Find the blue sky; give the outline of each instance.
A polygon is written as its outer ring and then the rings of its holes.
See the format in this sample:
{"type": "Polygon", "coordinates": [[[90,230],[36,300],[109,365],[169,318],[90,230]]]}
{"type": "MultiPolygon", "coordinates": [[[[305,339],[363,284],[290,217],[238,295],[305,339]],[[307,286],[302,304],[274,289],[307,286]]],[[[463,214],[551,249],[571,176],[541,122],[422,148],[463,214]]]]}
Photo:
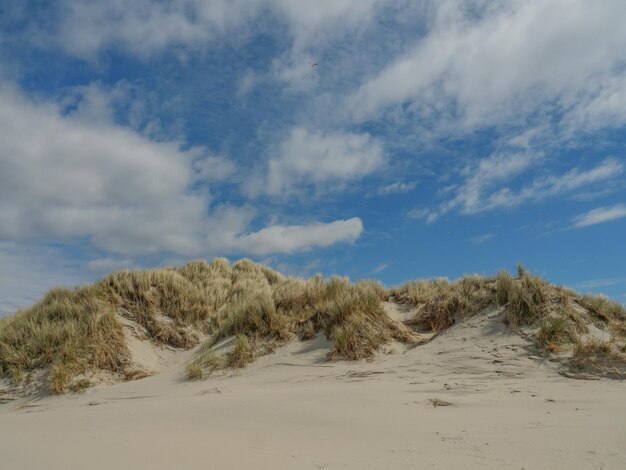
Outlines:
{"type": "Polygon", "coordinates": [[[340,0],[150,0],[94,2],[85,0],[7,1],[0,4],[0,315],[35,302],[49,287],[90,282],[112,270],[179,264],[196,257],[250,257],[291,275],[334,274],[379,279],[389,286],[419,277],[446,276],[453,278],[472,272],[489,274],[520,262],[552,281],[626,301],[626,33],[624,1],[340,0]]]}

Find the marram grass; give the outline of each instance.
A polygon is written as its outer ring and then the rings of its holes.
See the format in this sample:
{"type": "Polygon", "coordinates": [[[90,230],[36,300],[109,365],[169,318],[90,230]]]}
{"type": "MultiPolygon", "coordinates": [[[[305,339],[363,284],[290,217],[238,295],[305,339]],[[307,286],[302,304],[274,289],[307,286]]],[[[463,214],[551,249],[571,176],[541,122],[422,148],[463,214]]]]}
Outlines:
{"type": "Polygon", "coordinates": [[[415,342],[416,332],[435,332],[448,328],[462,317],[476,314],[490,306],[504,308],[506,322],[513,327],[536,326],[538,342],[554,351],[562,343],[575,344],[590,321],[603,323],[618,338],[626,337],[626,312],[622,306],[602,296],[582,296],[532,275],[520,266],[515,277],[503,271],[492,277],[470,275],[451,282],[446,279],[416,280],[390,290],[373,281],[349,282],[347,278],[314,276],[309,279],[293,279],[245,258],[232,264],[223,258],[217,258],[210,262],[196,259],[179,268],[171,267],[159,269],[113,272],[96,283],[72,289],[53,289],[38,303],[0,321],[0,374],[16,384],[21,383],[35,370],[45,371],[48,391],[58,393],[82,389],[89,384],[88,375],[93,372],[111,374],[119,380],[129,380],[138,377],[125,341],[123,321],[132,321],[143,327],[153,344],[189,349],[203,342],[186,371],[190,378],[200,378],[217,369],[244,367],[258,357],[291,340],[306,340],[323,333],[333,344],[327,358],[356,360],[371,357],[384,345],[394,339],[406,343],[415,342]],[[414,306],[414,317],[403,323],[390,319],[385,313],[382,302],[390,300],[414,306]],[[216,343],[234,337],[232,349],[220,352],[215,350],[216,343]]]}

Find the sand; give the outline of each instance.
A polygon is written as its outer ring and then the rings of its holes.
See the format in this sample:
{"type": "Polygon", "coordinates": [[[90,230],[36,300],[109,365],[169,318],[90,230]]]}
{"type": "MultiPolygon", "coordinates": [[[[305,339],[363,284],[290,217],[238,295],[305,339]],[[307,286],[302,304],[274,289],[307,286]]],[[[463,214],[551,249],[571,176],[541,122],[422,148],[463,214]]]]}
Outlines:
{"type": "MultiPolygon", "coordinates": [[[[289,344],[238,373],[217,374],[203,381],[187,382],[170,356],[155,358],[147,350],[142,353],[146,361],[167,363],[164,373],[137,381],[93,388],[79,395],[12,400],[0,406],[0,455],[2,469],[245,469],[385,469],[389,468],[488,469],[626,469],[626,382],[607,379],[577,380],[559,375],[559,364],[532,353],[524,336],[507,332],[497,312],[461,322],[422,345],[411,349],[394,343],[370,362],[325,362],[328,344],[323,337],[289,344]]],[[[389,315],[402,317],[403,312],[391,305],[389,315]]]]}

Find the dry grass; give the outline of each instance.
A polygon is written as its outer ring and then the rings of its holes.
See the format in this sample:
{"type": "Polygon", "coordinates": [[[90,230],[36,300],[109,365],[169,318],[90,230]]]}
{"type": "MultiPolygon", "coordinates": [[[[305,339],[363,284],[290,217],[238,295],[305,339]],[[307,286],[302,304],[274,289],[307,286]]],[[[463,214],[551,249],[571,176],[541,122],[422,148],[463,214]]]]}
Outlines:
{"type": "Polygon", "coordinates": [[[12,376],[16,385],[25,372],[50,366],[50,392],[62,393],[75,387],[74,378],[89,370],[103,370],[131,380],[126,371],[130,358],[118,315],[122,315],[143,326],[153,342],[186,349],[195,345],[206,331],[212,331],[215,327],[211,322],[228,298],[231,283],[229,262],[219,258],[210,263],[203,261],[193,261],[179,269],[169,268],[141,271],[121,271],[112,273],[93,285],[72,289],[53,289],[39,303],[0,322],[0,374],[12,376]]]}
{"type": "Polygon", "coordinates": [[[69,385],[70,381],[72,377],[70,372],[69,367],[64,364],[56,364],[52,367],[51,376],[51,381],[50,388],[53,394],[59,395],[65,393],[69,385]]]}
{"type": "Polygon", "coordinates": [[[124,317],[142,326],[153,343],[188,349],[206,338],[197,356],[187,368],[188,378],[199,378],[217,369],[242,367],[293,338],[308,339],[322,333],[334,343],[327,357],[356,360],[371,357],[393,338],[406,344],[415,340],[413,328],[435,332],[450,327],[459,318],[476,314],[490,306],[502,307],[506,321],[513,327],[532,326],[540,343],[553,350],[564,344],[576,344],[580,333],[586,332],[586,324],[592,321],[619,337],[626,335],[626,312],[622,306],[602,296],[581,296],[572,291],[551,284],[519,267],[516,278],[503,271],[492,277],[469,275],[453,281],[442,278],[413,281],[390,291],[373,281],[349,282],[347,278],[315,276],[309,279],[293,279],[246,259],[231,264],[223,257],[209,262],[196,259],[179,268],[114,272],[92,285],[71,289],[52,289],[38,304],[0,321],[0,373],[18,385],[31,370],[48,369],[50,392],[57,393],[81,389],[89,383],[78,379],[91,371],[103,371],[116,375],[121,380],[130,380],[134,377],[120,319],[124,317]],[[416,307],[416,317],[402,324],[390,319],[384,312],[383,303],[390,298],[416,307]],[[233,349],[216,352],[215,345],[226,338],[235,338],[233,349]]]}
{"type": "Polygon", "coordinates": [[[542,318],[540,322],[540,327],[537,333],[537,338],[542,345],[552,352],[557,353],[561,351],[561,346],[565,343],[574,343],[578,341],[578,331],[575,324],[564,313],[547,315],[542,318]]]}
{"type": "Polygon", "coordinates": [[[121,324],[117,320],[114,310],[102,299],[96,296],[92,287],[83,287],[75,289],[52,289],[43,300],[29,309],[19,312],[1,325],[0,332],[0,370],[3,374],[10,373],[15,379],[27,371],[51,366],[51,391],[61,394],[69,383],[71,377],[91,368],[121,372],[129,359],[129,352],[124,341],[121,324]]]}
{"type": "Polygon", "coordinates": [[[604,322],[613,322],[619,324],[626,323],[626,310],[623,305],[609,299],[603,295],[598,295],[594,296],[589,294],[582,296],[579,303],[592,313],[595,317],[604,322]]]}
{"type": "Polygon", "coordinates": [[[509,301],[509,296],[513,288],[514,281],[512,276],[506,271],[501,271],[496,275],[495,282],[495,297],[496,305],[501,306],[507,305],[509,301]]]}
{"type": "Polygon", "coordinates": [[[334,347],[329,354],[330,358],[343,357],[354,360],[370,357],[392,338],[402,341],[407,341],[406,337],[402,336],[402,332],[387,316],[382,306],[382,300],[386,297],[378,284],[364,281],[337,290],[326,308],[320,311],[316,317],[334,342],[334,347]]]}
{"type": "Polygon", "coordinates": [[[451,283],[447,278],[438,278],[430,280],[418,280],[407,283],[397,289],[392,290],[392,295],[401,302],[411,304],[419,309],[419,314],[413,323],[428,331],[436,332],[454,325],[456,315],[472,315],[477,313],[493,303],[493,280],[477,275],[467,275],[451,283]]]}
{"type": "Polygon", "coordinates": [[[254,352],[255,346],[254,341],[243,335],[238,335],[235,342],[235,346],[228,356],[228,365],[234,369],[242,368],[254,361],[255,356],[254,352]]]}
{"type": "Polygon", "coordinates": [[[279,345],[293,338],[309,339],[322,332],[335,343],[329,354],[329,358],[361,359],[370,357],[392,338],[407,342],[413,339],[409,330],[387,318],[382,306],[382,301],[388,298],[388,292],[378,283],[367,280],[352,284],[346,278],[332,277],[325,281],[321,276],[317,275],[309,279],[290,279],[274,274],[266,268],[262,270],[245,265],[237,269],[228,302],[221,311],[218,328],[204,346],[196,361],[201,364],[207,363],[210,369],[216,369],[214,345],[223,338],[237,336],[236,348],[221,365],[237,368],[243,367],[257,357],[272,351],[279,345]]]}
{"type": "Polygon", "coordinates": [[[617,379],[622,379],[626,378],[626,354],[612,342],[599,340],[592,340],[585,342],[578,342],[575,347],[572,357],[568,363],[570,371],[578,374],[594,376],[602,376],[617,379]]]}
{"type": "Polygon", "coordinates": [[[573,353],[573,357],[580,358],[585,358],[593,356],[603,356],[610,355],[613,351],[613,345],[609,341],[597,340],[593,340],[585,342],[578,342],[575,347],[573,353]]]}
{"type": "Polygon", "coordinates": [[[208,318],[211,312],[210,301],[201,288],[172,268],[161,270],[131,271],[114,272],[96,284],[94,288],[101,291],[101,295],[110,301],[113,307],[141,325],[158,341],[175,347],[188,348],[197,343],[198,339],[186,327],[190,325],[198,327],[208,318]]]}
{"type": "Polygon", "coordinates": [[[202,367],[199,364],[195,363],[191,363],[187,365],[186,370],[186,374],[188,379],[191,380],[197,380],[202,379],[204,375],[202,367]]]}
{"type": "Polygon", "coordinates": [[[475,314],[490,306],[503,308],[505,322],[515,328],[527,326],[537,328],[536,337],[539,343],[550,350],[557,352],[561,345],[576,343],[580,334],[588,332],[589,315],[585,316],[584,309],[589,309],[595,318],[613,331],[626,331],[622,318],[626,318],[623,307],[601,296],[582,296],[571,290],[550,284],[545,280],[528,272],[523,266],[519,264],[515,278],[506,271],[500,271],[495,277],[486,277],[475,275],[467,275],[453,282],[444,278],[412,281],[392,290],[391,294],[399,301],[416,307],[418,312],[415,318],[408,322],[428,331],[436,332],[452,326],[457,318],[475,314]]]}

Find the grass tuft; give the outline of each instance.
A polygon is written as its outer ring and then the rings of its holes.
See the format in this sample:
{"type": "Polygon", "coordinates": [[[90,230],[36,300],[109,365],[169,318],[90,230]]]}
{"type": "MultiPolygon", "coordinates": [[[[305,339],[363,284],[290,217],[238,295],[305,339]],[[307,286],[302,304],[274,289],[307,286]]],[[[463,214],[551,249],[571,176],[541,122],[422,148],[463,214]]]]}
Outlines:
{"type": "Polygon", "coordinates": [[[199,364],[195,363],[191,363],[187,365],[186,370],[186,374],[188,379],[191,380],[199,380],[203,378],[204,376],[203,370],[201,366],[199,364]]]}
{"type": "Polygon", "coordinates": [[[577,339],[576,331],[573,330],[572,325],[568,318],[564,315],[560,314],[561,315],[552,315],[546,316],[541,320],[539,330],[537,334],[538,341],[553,352],[558,352],[560,348],[559,345],[566,342],[575,342],[577,339]]]}
{"type": "Polygon", "coordinates": [[[228,365],[233,368],[243,368],[254,360],[254,348],[251,340],[249,340],[247,336],[239,335],[236,338],[235,346],[228,356],[228,365]]]}
{"type": "Polygon", "coordinates": [[[72,375],[67,365],[61,364],[54,364],[51,371],[50,384],[50,389],[53,394],[58,395],[64,394],[68,388],[72,375]]]}
{"type": "Polygon", "coordinates": [[[477,275],[467,275],[451,283],[447,278],[438,278],[430,280],[418,280],[407,283],[397,289],[392,290],[392,295],[400,301],[417,307],[420,313],[414,322],[425,330],[436,332],[454,325],[456,314],[465,315],[474,315],[494,302],[490,286],[491,280],[477,275]]]}
{"type": "Polygon", "coordinates": [[[609,299],[603,295],[584,295],[580,300],[581,305],[582,305],[594,314],[599,320],[606,322],[626,322],[626,310],[623,305],[609,299]]]}

